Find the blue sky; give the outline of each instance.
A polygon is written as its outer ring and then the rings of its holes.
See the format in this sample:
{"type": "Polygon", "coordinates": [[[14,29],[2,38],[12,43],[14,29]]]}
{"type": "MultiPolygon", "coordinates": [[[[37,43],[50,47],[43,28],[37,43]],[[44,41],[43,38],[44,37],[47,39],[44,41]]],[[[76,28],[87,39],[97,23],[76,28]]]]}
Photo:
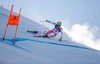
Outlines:
{"type": "MultiPolygon", "coordinates": [[[[90,27],[91,26],[95,26],[98,27],[98,33],[100,32],[99,29],[100,25],[99,27],[100,10],[100,0],[0,0],[1,2],[0,1],[1,6],[3,3],[3,6],[10,9],[11,5],[14,4],[15,4],[15,8],[14,11],[18,12],[20,7],[24,8],[22,10],[22,15],[23,15],[33,20],[37,20],[37,22],[42,21],[46,19],[56,22],[58,21],[62,21],[65,25],[65,26],[69,28],[73,25],[79,23],[77,24],[81,24],[88,23],[90,27]],[[9,1],[9,5],[8,3],[9,1]]],[[[96,34],[97,37],[100,37],[100,36],[99,36],[96,34]]]]}
{"type": "Polygon", "coordinates": [[[23,8],[23,14],[26,14],[26,11],[32,14],[35,12],[33,11],[35,11],[44,18],[57,21],[60,20],[68,18],[72,21],[70,22],[76,23],[75,21],[82,23],[84,22],[82,21],[100,21],[98,20],[100,16],[98,15],[100,15],[99,11],[100,11],[99,7],[100,5],[100,0],[27,0],[29,1],[21,0],[1,0],[1,3],[0,4],[4,4],[5,7],[8,7],[8,1],[10,1],[10,7],[14,2],[16,10],[15,11],[17,10],[17,12],[20,6],[23,8]]]}
{"type": "MultiPolygon", "coordinates": [[[[88,34],[88,39],[89,37],[91,40],[91,41],[95,42],[99,42],[100,44],[99,37],[100,39],[100,35],[98,35],[100,32],[100,27],[99,29],[100,22],[99,24],[100,16],[100,0],[0,0],[0,5],[4,4],[3,5],[3,6],[10,9],[11,5],[14,4],[15,4],[14,10],[15,12],[19,12],[20,7],[22,7],[22,15],[23,15],[29,18],[38,22],[43,21],[47,19],[53,21],[53,22],[62,21],[63,25],[65,29],[69,29],[70,34],[76,34],[76,32],[80,31],[81,33],[79,36],[78,38],[80,37],[82,40],[83,35],[85,37],[87,38],[84,34],[88,34]],[[81,31],[82,28],[84,31],[81,31]],[[82,35],[81,38],[80,35],[81,35],[82,35]],[[96,41],[92,41],[94,40],[96,40],[96,41]],[[9,1],[9,5],[8,3],[9,1]],[[85,32],[83,33],[81,32],[85,32]]],[[[73,39],[77,35],[73,35],[73,36],[71,35],[73,39]]],[[[51,25],[50,25],[46,23],[44,23],[48,25],[47,26],[51,27],[51,25]]],[[[78,42],[80,42],[79,40],[78,42]]]]}

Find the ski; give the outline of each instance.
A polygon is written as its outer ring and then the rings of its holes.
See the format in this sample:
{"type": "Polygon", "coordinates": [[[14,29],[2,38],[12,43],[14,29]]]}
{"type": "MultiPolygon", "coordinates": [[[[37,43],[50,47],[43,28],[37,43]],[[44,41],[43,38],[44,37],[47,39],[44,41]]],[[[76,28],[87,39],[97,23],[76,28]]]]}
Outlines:
{"type": "Polygon", "coordinates": [[[39,32],[37,31],[33,31],[27,30],[28,33],[37,34],[39,32]]]}
{"type": "Polygon", "coordinates": [[[51,38],[46,35],[41,35],[43,36],[39,35],[34,35],[34,37],[45,38],[51,38]]]}

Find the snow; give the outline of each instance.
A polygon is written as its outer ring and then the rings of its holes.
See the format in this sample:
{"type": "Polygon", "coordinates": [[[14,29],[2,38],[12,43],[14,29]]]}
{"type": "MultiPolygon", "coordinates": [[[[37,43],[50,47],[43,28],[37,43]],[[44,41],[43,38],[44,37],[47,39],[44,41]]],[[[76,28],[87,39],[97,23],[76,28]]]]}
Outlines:
{"type": "MultiPolygon", "coordinates": [[[[53,39],[36,38],[33,37],[33,34],[30,34],[25,31],[29,30],[33,30],[46,31],[49,29],[23,16],[21,16],[20,22],[19,24],[17,36],[16,40],[16,44],[14,45],[12,45],[14,35],[13,35],[15,31],[15,27],[9,26],[6,36],[6,38],[4,42],[2,40],[3,36],[6,26],[8,18],[10,12],[7,9],[0,7],[0,64],[99,64],[100,62],[100,52],[98,51],[85,46],[77,44],[69,40],[67,40],[71,42],[64,41],[60,42],[57,38],[53,39]]],[[[15,12],[14,14],[16,14],[15,12]]],[[[58,37],[59,39],[59,36],[58,37]]]]}

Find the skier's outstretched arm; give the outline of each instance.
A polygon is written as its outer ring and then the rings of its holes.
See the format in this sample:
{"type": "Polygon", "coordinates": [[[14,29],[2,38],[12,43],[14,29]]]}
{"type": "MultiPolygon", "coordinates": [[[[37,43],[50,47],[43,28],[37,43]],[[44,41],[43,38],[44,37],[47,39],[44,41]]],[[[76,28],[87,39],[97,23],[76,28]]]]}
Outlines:
{"type": "Polygon", "coordinates": [[[61,36],[59,40],[60,41],[62,41],[63,35],[63,31],[61,29],[61,36]]]}
{"type": "Polygon", "coordinates": [[[55,25],[57,24],[51,21],[46,20],[46,22],[48,22],[54,25],[55,25]]]}

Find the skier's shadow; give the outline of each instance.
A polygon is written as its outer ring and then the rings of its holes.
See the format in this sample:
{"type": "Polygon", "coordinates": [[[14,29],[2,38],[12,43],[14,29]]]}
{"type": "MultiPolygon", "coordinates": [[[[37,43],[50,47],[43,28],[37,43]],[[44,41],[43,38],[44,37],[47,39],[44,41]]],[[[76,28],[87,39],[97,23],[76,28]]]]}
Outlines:
{"type": "MultiPolygon", "coordinates": [[[[12,43],[14,39],[13,38],[11,39],[5,39],[5,41],[2,40],[2,38],[0,38],[0,42],[1,40],[2,42],[7,44],[11,46],[13,46],[25,51],[32,53],[32,52],[22,47],[15,44],[14,46],[13,43],[12,43]]],[[[20,38],[16,39],[16,42],[21,41],[26,41],[26,39],[18,39],[20,38]]]]}

